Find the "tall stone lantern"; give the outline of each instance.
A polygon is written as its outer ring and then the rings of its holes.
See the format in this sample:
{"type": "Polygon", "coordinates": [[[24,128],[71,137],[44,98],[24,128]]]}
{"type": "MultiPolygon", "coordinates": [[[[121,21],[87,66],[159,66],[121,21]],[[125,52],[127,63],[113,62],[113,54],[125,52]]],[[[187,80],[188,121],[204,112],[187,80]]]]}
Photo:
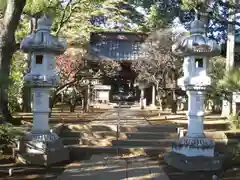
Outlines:
{"type": "Polygon", "coordinates": [[[180,138],[180,139],[173,143],[172,148],[172,152],[165,154],[165,159],[167,163],[180,169],[187,170],[205,170],[209,168],[212,169],[218,169],[221,165],[220,161],[214,161],[217,157],[214,152],[215,142],[204,135],[204,101],[206,92],[211,84],[211,80],[208,74],[208,68],[209,58],[220,54],[220,46],[214,41],[209,39],[206,35],[205,28],[205,24],[196,17],[190,26],[190,36],[183,38],[172,47],[173,53],[184,58],[183,68],[184,74],[178,81],[178,85],[187,92],[188,98],[188,110],[187,114],[188,120],[188,130],[186,136],[180,138]]]}
{"type": "Polygon", "coordinates": [[[66,42],[61,42],[55,37],[51,34],[51,30],[52,22],[50,18],[45,15],[38,20],[38,27],[36,31],[24,39],[21,43],[21,49],[26,53],[30,53],[31,57],[31,69],[29,73],[25,75],[24,80],[27,86],[32,87],[34,95],[33,114],[33,126],[31,132],[27,134],[20,146],[20,157],[28,163],[33,164],[44,165],[48,165],[62,161],[68,160],[69,156],[68,150],[64,148],[62,142],[56,134],[50,130],[49,125],[49,97],[51,89],[57,86],[60,80],[58,73],[56,70],[56,61],[55,56],[61,54],[65,51],[66,47],[66,42]]]}

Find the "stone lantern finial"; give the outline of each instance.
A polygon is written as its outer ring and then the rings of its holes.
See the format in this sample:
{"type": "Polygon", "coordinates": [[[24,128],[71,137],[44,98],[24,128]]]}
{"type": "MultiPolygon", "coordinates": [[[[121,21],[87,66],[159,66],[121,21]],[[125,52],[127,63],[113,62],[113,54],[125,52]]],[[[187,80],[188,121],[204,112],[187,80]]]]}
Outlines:
{"type": "Polygon", "coordinates": [[[198,16],[199,16],[197,11],[195,15],[195,19],[190,25],[190,33],[193,34],[204,34],[205,32],[205,24],[200,20],[199,20],[198,16]]]}
{"type": "Polygon", "coordinates": [[[37,26],[38,24],[38,29],[45,29],[50,31],[51,29],[52,23],[52,19],[48,16],[45,14],[39,19],[38,18],[37,26]]]}

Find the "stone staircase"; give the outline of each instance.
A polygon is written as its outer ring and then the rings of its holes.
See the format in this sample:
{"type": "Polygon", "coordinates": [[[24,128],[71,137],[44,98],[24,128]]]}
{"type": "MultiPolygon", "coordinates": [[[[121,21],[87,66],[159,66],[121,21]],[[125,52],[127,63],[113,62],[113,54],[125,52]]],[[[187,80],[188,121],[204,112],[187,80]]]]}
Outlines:
{"type": "MultiPolygon", "coordinates": [[[[136,115],[140,112],[135,111],[137,110],[122,109],[119,114],[120,119],[118,122],[118,114],[117,109],[112,109],[110,110],[88,124],[83,125],[75,124],[66,124],[60,135],[62,138],[65,145],[69,147],[73,159],[79,159],[93,155],[91,154],[106,153],[110,153],[114,154],[119,153],[146,154],[152,157],[156,157],[160,154],[170,150],[172,142],[178,138],[178,128],[182,127],[187,128],[187,124],[182,121],[181,123],[172,122],[165,119],[161,120],[161,124],[153,124],[141,115],[136,115]]],[[[214,131],[217,129],[226,130],[228,127],[227,123],[219,122],[221,123],[211,123],[207,121],[205,124],[205,129],[209,131],[214,131]]]]}
{"type": "Polygon", "coordinates": [[[154,126],[149,124],[149,123],[144,117],[136,115],[138,113],[137,111],[125,109],[120,112],[120,119],[118,122],[118,111],[113,109],[108,111],[108,112],[94,120],[91,123],[83,125],[73,124],[66,124],[62,131],[60,135],[63,140],[63,143],[70,148],[72,156],[76,159],[77,157],[82,158],[82,153],[85,154],[86,152],[91,154],[100,153],[137,153],[141,154],[146,153],[151,153],[157,155],[162,151],[166,151],[166,148],[170,148],[174,138],[178,137],[177,136],[177,125],[160,125],[154,126]]]}
{"type": "Polygon", "coordinates": [[[125,132],[127,139],[117,140],[113,140],[112,142],[112,146],[118,148],[135,148],[136,152],[139,152],[144,153],[150,156],[151,157],[156,157],[162,152],[164,152],[170,149],[171,147],[172,142],[178,137],[177,130],[177,126],[175,125],[159,125],[155,126],[149,125],[143,126],[145,125],[138,125],[129,132],[125,132]]]}

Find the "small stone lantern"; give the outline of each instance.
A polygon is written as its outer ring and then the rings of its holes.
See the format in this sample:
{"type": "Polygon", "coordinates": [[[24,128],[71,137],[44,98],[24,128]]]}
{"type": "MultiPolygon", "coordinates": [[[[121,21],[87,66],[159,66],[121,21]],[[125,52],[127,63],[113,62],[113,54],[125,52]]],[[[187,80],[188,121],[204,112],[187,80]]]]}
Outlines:
{"type": "Polygon", "coordinates": [[[183,38],[172,47],[173,53],[184,58],[183,68],[184,74],[178,81],[178,85],[187,92],[188,98],[188,110],[187,114],[188,120],[188,130],[186,136],[181,137],[181,138],[172,144],[172,152],[165,154],[165,159],[167,163],[180,169],[185,170],[199,170],[216,169],[220,168],[221,163],[213,163],[213,159],[217,158],[214,152],[215,142],[204,135],[204,103],[206,91],[211,86],[211,80],[208,74],[208,64],[209,58],[220,54],[220,46],[214,41],[209,39],[206,35],[205,28],[205,24],[196,17],[190,26],[190,36],[183,38]],[[204,162],[200,164],[197,157],[205,158],[204,162]]]}
{"type": "Polygon", "coordinates": [[[69,156],[68,150],[64,148],[62,142],[56,134],[50,130],[49,125],[49,98],[51,89],[57,86],[60,79],[57,71],[56,70],[56,61],[55,56],[61,54],[65,51],[66,47],[66,43],[60,42],[57,38],[50,34],[51,30],[52,22],[50,18],[45,15],[38,20],[38,27],[36,31],[24,39],[21,43],[21,49],[26,53],[31,53],[31,71],[25,75],[24,80],[27,85],[33,88],[34,97],[33,114],[33,125],[32,129],[30,133],[26,135],[20,149],[20,157],[25,161],[31,164],[48,165],[62,161],[68,160],[69,156]]]}

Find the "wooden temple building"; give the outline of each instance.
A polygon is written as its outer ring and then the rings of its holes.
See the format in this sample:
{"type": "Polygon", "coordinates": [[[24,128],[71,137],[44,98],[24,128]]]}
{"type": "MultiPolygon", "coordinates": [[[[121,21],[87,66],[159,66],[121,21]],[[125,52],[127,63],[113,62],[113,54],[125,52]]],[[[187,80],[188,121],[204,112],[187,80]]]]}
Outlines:
{"type": "MultiPolygon", "coordinates": [[[[135,83],[135,79],[137,75],[131,68],[131,63],[138,60],[140,58],[144,57],[144,54],[141,50],[141,45],[146,39],[149,35],[142,33],[120,32],[92,32],[90,35],[90,43],[87,55],[86,54],[85,60],[89,66],[97,68],[99,61],[104,60],[112,60],[117,61],[121,65],[121,69],[117,76],[109,78],[104,77],[100,80],[100,84],[96,85],[95,90],[95,100],[101,100],[105,102],[114,102],[114,96],[122,92],[129,95],[129,101],[138,102],[140,98],[140,91],[138,87],[135,83]]],[[[156,91],[154,85],[149,85],[145,90],[144,96],[145,96],[147,105],[155,105],[156,91]]],[[[176,83],[170,82],[170,89],[176,87],[176,83]]]]}

